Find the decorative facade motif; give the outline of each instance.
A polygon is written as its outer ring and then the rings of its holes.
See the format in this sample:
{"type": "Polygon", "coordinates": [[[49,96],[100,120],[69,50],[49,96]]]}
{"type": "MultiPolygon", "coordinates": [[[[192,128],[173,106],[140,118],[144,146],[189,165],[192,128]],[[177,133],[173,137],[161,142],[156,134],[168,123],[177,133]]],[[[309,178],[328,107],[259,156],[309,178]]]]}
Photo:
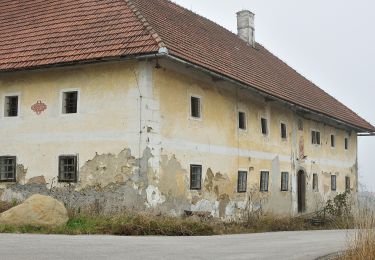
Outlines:
{"type": "Polygon", "coordinates": [[[47,105],[43,103],[43,102],[39,100],[35,104],[31,106],[31,110],[32,110],[38,115],[39,115],[47,109],[47,105]]]}

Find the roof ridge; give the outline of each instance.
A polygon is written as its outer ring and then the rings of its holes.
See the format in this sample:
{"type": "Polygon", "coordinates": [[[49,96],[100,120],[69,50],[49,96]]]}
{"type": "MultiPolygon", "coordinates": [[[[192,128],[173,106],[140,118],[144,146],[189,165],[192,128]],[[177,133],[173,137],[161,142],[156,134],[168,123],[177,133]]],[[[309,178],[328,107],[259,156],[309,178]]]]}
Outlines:
{"type": "Polygon", "coordinates": [[[124,0],[130,9],[135,15],[143,25],[145,28],[156,42],[160,49],[166,47],[166,45],[162,40],[158,33],[156,31],[150,24],[133,2],[130,0],[124,0]]]}

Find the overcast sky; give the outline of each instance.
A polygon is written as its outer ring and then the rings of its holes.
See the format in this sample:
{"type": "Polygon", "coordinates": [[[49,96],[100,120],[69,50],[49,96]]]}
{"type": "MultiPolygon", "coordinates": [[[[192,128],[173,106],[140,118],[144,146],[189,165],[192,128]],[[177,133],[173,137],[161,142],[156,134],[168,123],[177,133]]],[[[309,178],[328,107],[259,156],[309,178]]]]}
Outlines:
{"type": "MultiPolygon", "coordinates": [[[[373,27],[375,23],[375,0],[369,0],[281,0],[220,0],[174,0],[179,4],[214,21],[232,31],[236,33],[236,12],[242,9],[248,9],[256,14],[256,40],[295,69],[373,124],[375,124],[375,35],[373,27]]],[[[360,182],[366,185],[369,190],[375,191],[375,137],[361,137],[359,141],[359,164],[360,182]]]]}

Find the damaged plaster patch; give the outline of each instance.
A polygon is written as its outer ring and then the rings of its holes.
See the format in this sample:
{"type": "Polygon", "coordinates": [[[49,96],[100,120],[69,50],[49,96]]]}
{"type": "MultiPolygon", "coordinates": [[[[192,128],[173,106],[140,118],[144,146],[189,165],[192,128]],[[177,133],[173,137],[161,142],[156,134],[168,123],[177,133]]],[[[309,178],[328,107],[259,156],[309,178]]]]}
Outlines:
{"type": "Polygon", "coordinates": [[[30,178],[27,182],[28,185],[33,185],[31,184],[38,185],[45,185],[47,184],[45,179],[44,176],[38,176],[36,177],[30,178]]]}
{"type": "Polygon", "coordinates": [[[149,186],[148,186],[146,190],[147,198],[147,203],[148,207],[155,207],[160,204],[162,204],[164,203],[166,199],[165,196],[163,196],[157,187],[151,185],[149,186]]]}

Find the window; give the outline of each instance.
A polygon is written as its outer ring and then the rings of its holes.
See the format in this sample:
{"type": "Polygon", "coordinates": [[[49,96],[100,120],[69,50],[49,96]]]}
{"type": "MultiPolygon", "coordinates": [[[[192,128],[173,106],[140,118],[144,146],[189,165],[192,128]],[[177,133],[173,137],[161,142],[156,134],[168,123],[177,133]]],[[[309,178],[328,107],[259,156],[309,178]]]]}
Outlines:
{"type": "Polygon", "coordinates": [[[190,189],[193,190],[200,190],[201,188],[202,170],[202,166],[200,165],[191,165],[190,168],[190,189]]]}
{"type": "Polygon", "coordinates": [[[77,160],[77,156],[60,156],[59,159],[59,182],[77,182],[78,178],[78,169],[77,171],[78,165],[77,160]]]}
{"type": "Polygon", "coordinates": [[[321,144],[320,136],[320,132],[316,131],[312,131],[312,144],[319,145],[321,144]]]}
{"type": "Polygon", "coordinates": [[[238,116],[239,129],[244,130],[246,130],[246,113],[244,112],[240,112],[239,111],[238,116]]]}
{"type": "Polygon", "coordinates": [[[263,171],[261,172],[260,185],[260,191],[262,192],[266,192],[268,191],[269,179],[269,172],[267,171],[263,171]]]}
{"type": "Polygon", "coordinates": [[[287,129],[286,124],[282,123],[281,123],[281,137],[282,139],[286,139],[287,137],[287,129]]]}
{"type": "Polygon", "coordinates": [[[78,109],[78,91],[71,91],[67,92],[64,92],[63,95],[63,114],[73,114],[77,113],[78,109]]]}
{"type": "Polygon", "coordinates": [[[298,129],[299,131],[303,131],[303,127],[304,129],[303,125],[303,121],[304,120],[300,119],[298,121],[298,129]]]}
{"type": "Polygon", "coordinates": [[[5,97],[5,111],[4,116],[7,117],[17,117],[18,115],[18,104],[19,100],[18,96],[9,96],[5,97]]]}
{"type": "Polygon", "coordinates": [[[317,174],[313,174],[313,191],[318,191],[319,190],[318,185],[318,175],[317,174]]]}
{"type": "Polygon", "coordinates": [[[289,181],[289,173],[287,172],[282,172],[281,175],[281,191],[288,191],[289,181]]]}
{"type": "Polygon", "coordinates": [[[332,175],[331,178],[331,189],[332,191],[336,191],[337,190],[336,181],[336,175],[332,175]]]}
{"type": "Polygon", "coordinates": [[[351,191],[351,187],[350,178],[351,177],[347,176],[345,178],[345,183],[346,191],[351,191]]]}
{"type": "Polygon", "coordinates": [[[267,135],[268,133],[268,128],[267,119],[263,118],[261,118],[261,130],[262,134],[267,135]]]}
{"type": "Polygon", "coordinates": [[[344,143],[345,141],[344,146],[345,144],[345,150],[348,150],[349,146],[349,139],[347,138],[345,138],[344,143]]]}
{"type": "Polygon", "coordinates": [[[0,159],[0,181],[3,182],[15,182],[16,180],[16,157],[12,156],[1,156],[0,159]]]}
{"type": "Polygon", "coordinates": [[[238,183],[237,190],[239,193],[243,193],[247,191],[247,172],[245,171],[239,171],[238,174],[238,183]]]}
{"type": "Polygon", "coordinates": [[[191,96],[191,117],[196,118],[201,118],[201,103],[200,98],[191,96]]]}
{"type": "Polygon", "coordinates": [[[333,149],[336,145],[335,135],[331,135],[331,147],[333,147],[333,149]]]}

